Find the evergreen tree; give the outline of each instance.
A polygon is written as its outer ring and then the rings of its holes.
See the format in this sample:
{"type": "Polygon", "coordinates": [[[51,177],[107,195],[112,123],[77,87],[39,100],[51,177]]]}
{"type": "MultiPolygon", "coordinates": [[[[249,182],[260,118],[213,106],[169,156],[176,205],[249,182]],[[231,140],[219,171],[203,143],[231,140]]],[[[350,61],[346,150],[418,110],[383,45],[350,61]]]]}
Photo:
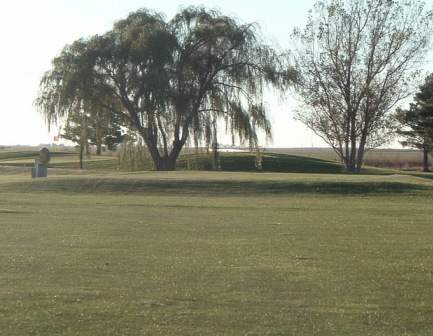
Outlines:
{"type": "Polygon", "coordinates": [[[414,100],[415,102],[410,104],[409,110],[397,109],[397,120],[400,122],[401,126],[398,131],[399,135],[403,136],[405,140],[399,142],[404,146],[420,149],[423,153],[423,171],[425,172],[430,171],[428,159],[433,150],[433,74],[428,75],[425,80],[425,82],[419,87],[420,91],[415,95],[414,100]]]}

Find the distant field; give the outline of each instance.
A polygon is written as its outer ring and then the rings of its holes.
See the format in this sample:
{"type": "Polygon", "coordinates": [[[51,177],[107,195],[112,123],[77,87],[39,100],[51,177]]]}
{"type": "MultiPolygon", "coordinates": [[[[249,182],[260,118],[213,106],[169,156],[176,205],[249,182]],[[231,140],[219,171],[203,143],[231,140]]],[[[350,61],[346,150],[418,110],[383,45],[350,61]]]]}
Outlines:
{"type": "Polygon", "coordinates": [[[318,335],[431,335],[433,331],[433,310],[431,220],[431,206],[433,199],[433,182],[428,175],[377,174],[373,175],[212,172],[122,172],[70,171],[52,174],[47,178],[31,179],[26,168],[14,166],[0,169],[0,294],[0,329],[3,335],[318,335]]]}
{"type": "MultiPolygon", "coordinates": [[[[263,170],[269,172],[284,172],[337,173],[341,172],[341,163],[335,152],[329,148],[270,148],[263,151],[263,170]]],[[[417,150],[395,149],[378,149],[367,152],[364,161],[364,171],[371,173],[371,168],[377,168],[408,171],[422,171],[422,153],[417,150]]],[[[39,148],[18,148],[0,149],[0,165],[32,167],[39,148]]],[[[254,154],[244,153],[232,153],[223,151],[220,155],[221,161],[221,167],[223,171],[257,171],[254,154]]],[[[52,160],[50,164],[50,168],[79,169],[78,155],[74,148],[68,147],[53,147],[52,152],[52,160]]],[[[100,157],[92,155],[91,159],[84,158],[85,170],[104,170],[108,171],[129,170],[118,166],[116,154],[110,153],[105,153],[100,157]]],[[[179,159],[177,166],[179,170],[200,169],[210,169],[210,156],[203,152],[196,156],[190,151],[186,151],[179,159]]],[[[152,164],[149,159],[147,170],[151,170],[152,164]]]]}
{"type": "MultiPolygon", "coordinates": [[[[401,170],[422,170],[423,164],[422,152],[414,149],[377,149],[366,152],[364,160],[364,164],[369,167],[372,167],[401,170]]],[[[294,154],[326,160],[339,162],[339,159],[336,153],[330,148],[302,148],[296,149],[269,149],[269,151],[280,152],[278,153],[294,154]]]]}

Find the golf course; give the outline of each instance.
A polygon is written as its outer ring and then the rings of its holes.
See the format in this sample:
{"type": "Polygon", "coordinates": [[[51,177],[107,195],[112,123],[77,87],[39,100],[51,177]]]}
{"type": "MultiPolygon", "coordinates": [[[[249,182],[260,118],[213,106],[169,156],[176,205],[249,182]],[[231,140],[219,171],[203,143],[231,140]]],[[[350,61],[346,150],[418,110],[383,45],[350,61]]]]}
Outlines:
{"type": "Polygon", "coordinates": [[[76,153],[53,153],[46,178],[31,178],[30,170],[37,152],[0,150],[0,334],[5,335],[269,335],[433,335],[433,247],[432,232],[433,174],[367,167],[359,174],[344,174],[338,162],[310,156],[267,152],[263,157],[263,172],[254,169],[254,158],[245,154],[222,154],[220,172],[181,169],[170,172],[141,171],[133,172],[117,168],[116,157],[93,157],[85,161],[85,169],[79,171],[76,153]]]}

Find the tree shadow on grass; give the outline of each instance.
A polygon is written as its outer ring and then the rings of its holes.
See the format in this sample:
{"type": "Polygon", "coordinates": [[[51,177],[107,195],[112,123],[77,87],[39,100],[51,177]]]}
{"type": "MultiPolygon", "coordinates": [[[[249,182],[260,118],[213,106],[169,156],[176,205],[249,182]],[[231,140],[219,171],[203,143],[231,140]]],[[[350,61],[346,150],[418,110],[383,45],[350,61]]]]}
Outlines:
{"type": "MultiPolygon", "coordinates": [[[[264,153],[262,155],[262,171],[267,172],[300,173],[315,173],[338,174],[342,172],[341,163],[330,161],[310,157],[288,154],[264,153]]],[[[258,170],[255,162],[256,158],[254,154],[248,153],[232,154],[234,153],[228,153],[220,156],[220,158],[222,171],[234,171],[257,172],[258,170]]]]}
{"type": "Polygon", "coordinates": [[[429,180],[433,180],[433,173],[431,172],[419,172],[415,173],[411,173],[412,176],[414,176],[429,180]]]}
{"type": "Polygon", "coordinates": [[[375,195],[413,193],[432,190],[430,186],[401,182],[389,181],[355,182],[316,181],[312,182],[294,181],[244,181],[222,180],[173,180],[159,179],[155,180],[101,177],[87,178],[81,180],[77,178],[45,179],[43,181],[21,182],[12,183],[4,186],[10,191],[39,192],[101,194],[129,194],[152,195],[172,195],[223,196],[250,195],[254,196],[261,195],[285,195],[309,193],[328,195],[375,195]]]}

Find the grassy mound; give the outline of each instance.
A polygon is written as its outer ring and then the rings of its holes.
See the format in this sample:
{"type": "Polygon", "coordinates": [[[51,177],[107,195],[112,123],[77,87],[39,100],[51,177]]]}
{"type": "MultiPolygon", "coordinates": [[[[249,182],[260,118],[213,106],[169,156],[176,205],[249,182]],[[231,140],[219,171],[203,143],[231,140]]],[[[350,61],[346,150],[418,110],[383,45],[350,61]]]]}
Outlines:
{"type": "MultiPolygon", "coordinates": [[[[266,172],[301,173],[341,173],[341,166],[338,162],[298,155],[266,152],[262,154],[262,167],[261,171],[266,172]]],[[[256,166],[256,158],[255,154],[249,153],[220,153],[220,163],[221,171],[234,172],[257,172],[260,170],[256,166]]],[[[209,156],[205,154],[184,153],[179,157],[177,165],[177,170],[198,170],[207,171],[212,170],[212,162],[209,156]]],[[[34,160],[38,155],[38,151],[8,151],[6,152],[0,152],[0,165],[20,167],[29,167],[33,166],[34,160]]],[[[84,159],[84,170],[113,171],[128,171],[128,168],[118,166],[116,157],[100,156],[91,156],[93,157],[84,159]]],[[[79,169],[78,153],[64,152],[52,152],[52,159],[49,165],[50,168],[67,169],[79,169]]],[[[152,163],[149,158],[148,170],[152,169],[152,163]]]]}
{"type": "Polygon", "coordinates": [[[77,194],[106,194],[129,195],[185,195],[226,197],[244,195],[250,197],[261,195],[284,195],[305,194],[328,195],[362,195],[417,194],[431,190],[432,186],[431,180],[412,176],[396,175],[345,175],[323,174],[290,174],[268,173],[257,174],[245,173],[215,172],[185,172],[157,172],[135,173],[97,174],[75,174],[53,175],[47,179],[38,179],[34,180],[27,178],[8,179],[3,181],[2,190],[12,192],[20,192],[77,194]]]}

